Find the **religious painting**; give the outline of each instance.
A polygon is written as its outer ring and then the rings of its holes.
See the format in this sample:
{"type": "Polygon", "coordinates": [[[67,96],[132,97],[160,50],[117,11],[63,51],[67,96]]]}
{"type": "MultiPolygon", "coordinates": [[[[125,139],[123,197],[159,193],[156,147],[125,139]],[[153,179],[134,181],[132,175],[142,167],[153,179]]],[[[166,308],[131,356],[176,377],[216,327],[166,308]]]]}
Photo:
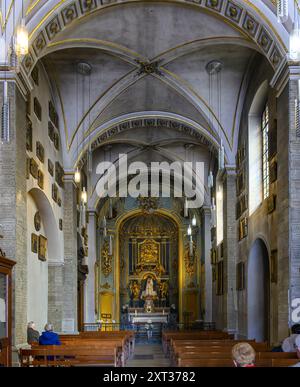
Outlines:
{"type": "Polygon", "coordinates": [[[26,179],[29,179],[30,177],[30,168],[31,160],[28,156],[26,159],[26,179]]]}
{"type": "Polygon", "coordinates": [[[243,169],[237,176],[236,182],[237,194],[238,195],[240,195],[245,189],[245,174],[243,169]]]}
{"type": "Polygon", "coordinates": [[[216,249],[212,248],[211,251],[211,265],[216,265],[217,261],[217,253],[216,249]]]}
{"type": "Polygon", "coordinates": [[[42,119],[42,109],[40,104],[37,98],[35,96],[34,101],[34,112],[39,121],[43,120],[42,119]]]}
{"type": "Polygon", "coordinates": [[[32,233],[31,236],[31,251],[34,253],[38,253],[38,236],[36,234],[32,233]]]}
{"type": "Polygon", "coordinates": [[[55,130],[53,125],[49,120],[48,125],[48,133],[49,139],[53,142],[54,142],[54,138],[55,130]]]}
{"type": "Polygon", "coordinates": [[[44,175],[42,171],[40,170],[38,170],[38,185],[43,191],[44,187],[44,175]]]}
{"type": "Polygon", "coordinates": [[[38,252],[38,258],[42,261],[46,261],[47,249],[47,238],[43,237],[45,236],[40,235],[39,237],[38,252]]]}
{"type": "Polygon", "coordinates": [[[43,145],[38,141],[36,143],[36,154],[39,160],[43,163],[44,163],[44,157],[45,153],[43,145]]]}
{"type": "Polygon", "coordinates": [[[245,159],[246,155],[246,149],[244,144],[242,147],[238,149],[236,159],[236,164],[238,169],[239,169],[242,163],[245,159]]]}
{"type": "Polygon", "coordinates": [[[52,122],[55,126],[57,128],[58,128],[59,122],[58,115],[55,108],[53,103],[51,102],[53,101],[49,101],[49,117],[52,122]]]}
{"type": "Polygon", "coordinates": [[[32,158],[30,160],[30,172],[32,176],[36,179],[38,178],[38,165],[36,161],[32,158]]]}
{"type": "Polygon", "coordinates": [[[27,118],[26,133],[26,150],[30,152],[32,152],[33,148],[33,144],[32,129],[32,125],[31,121],[27,118]]]}
{"type": "Polygon", "coordinates": [[[223,295],[224,293],[224,270],[223,261],[219,261],[217,265],[217,295],[223,295]]]}
{"type": "Polygon", "coordinates": [[[237,291],[240,291],[245,289],[245,265],[243,262],[239,262],[237,265],[236,270],[236,274],[237,278],[236,287],[237,291]]]}
{"type": "Polygon", "coordinates": [[[39,210],[38,213],[37,211],[34,217],[34,223],[35,229],[38,233],[40,231],[41,227],[41,218],[39,210]]]}
{"type": "Polygon", "coordinates": [[[277,283],[278,279],[278,251],[276,250],[272,250],[271,253],[270,259],[271,281],[273,283],[277,283]]]}
{"type": "Polygon", "coordinates": [[[35,66],[32,71],[31,74],[32,78],[34,82],[38,87],[39,83],[39,71],[38,66],[35,66]]]}
{"type": "Polygon", "coordinates": [[[54,146],[56,150],[59,150],[60,148],[60,142],[59,135],[56,130],[54,133],[54,146]]]}
{"type": "Polygon", "coordinates": [[[267,198],[267,213],[269,214],[275,211],[276,207],[276,195],[272,195],[267,198]]]}
{"type": "Polygon", "coordinates": [[[277,179],[277,163],[278,162],[274,161],[270,164],[269,170],[270,178],[270,183],[274,183],[277,179]]]}
{"type": "Polygon", "coordinates": [[[52,184],[52,199],[55,200],[53,201],[57,203],[58,199],[58,188],[56,184],[54,184],[56,183],[52,184]]]}
{"type": "Polygon", "coordinates": [[[64,171],[62,167],[59,162],[56,162],[55,165],[55,180],[60,187],[63,188],[64,186],[64,180],[63,182],[64,175],[64,171]]]}
{"type": "Polygon", "coordinates": [[[246,218],[244,218],[240,220],[239,225],[239,240],[241,240],[245,238],[248,234],[248,219],[246,218]]]}
{"type": "Polygon", "coordinates": [[[49,158],[48,160],[48,171],[49,173],[53,178],[54,174],[54,166],[51,160],[49,158]]]}

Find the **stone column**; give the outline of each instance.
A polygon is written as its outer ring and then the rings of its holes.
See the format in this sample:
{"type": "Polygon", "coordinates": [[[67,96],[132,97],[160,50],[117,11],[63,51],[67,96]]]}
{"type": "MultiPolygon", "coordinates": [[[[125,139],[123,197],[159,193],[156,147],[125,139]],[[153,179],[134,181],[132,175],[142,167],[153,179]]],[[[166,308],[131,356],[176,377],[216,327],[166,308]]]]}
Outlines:
{"type": "Polygon", "coordinates": [[[287,336],[288,332],[288,327],[295,323],[292,318],[292,306],[293,300],[300,298],[300,202],[299,198],[300,178],[300,131],[297,130],[296,119],[296,106],[300,98],[298,88],[300,66],[294,66],[290,65],[283,68],[281,73],[275,79],[274,84],[278,91],[277,98],[277,158],[278,162],[277,187],[278,237],[278,341],[287,336]]]}
{"type": "Polygon", "coordinates": [[[202,248],[202,252],[204,257],[205,265],[205,280],[204,278],[205,284],[205,322],[212,322],[212,278],[211,255],[211,235],[210,231],[211,225],[210,226],[211,218],[211,211],[210,207],[202,207],[202,248]]]}
{"type": "MultiPolygon", "coordinates": [[[[16,345],[26,343],[27,307],[27,223],[26,215],[27,211],[26,174],[26,103],[18,88],[14,82],[9,82],[8,93],[10,105],[10,129],[11,139],[9,144],[0,144],[0,222],[3,226],[4,232],[3,238],[0,242],[0,246],[9,258],[17,262],[13,272],[13,344],[16,345]]],[[[3,100],[3,82],[0,82],[0,106],[2,106],[3,100]]]]}
{"type": "Polygon", "coordinates": [[[63,303],[64,285],[63,281],[64,267],[64,263],[49,262],[48,265],[48,321],[54,325],[56,331],[61,332],[62,328],[63,310],[63,303]]]}
{"type": "Polygon", "coordinates": [[[223,240],[224,244],[224,286],[223,309],[223,319],[224,329],[229,332],[234,333],[236,332],[237,322],[236,297],[236,273],[237,251],[237,243],[236,210],[236,175],[235,168],[231,168],[227,167],[223,176],[223,216],[224,238],[223,240]]]}
{"type": "Polygon", "coordinates": [[[77,322],[78,318],[77,311],[78,307],[77,302],[77,287],[78,269],[77,246],[77,189],[72,175],[65,175],[64,206],[64,257],[63,280],[63,311],[62,330],[70,332],[77,331],[77,322]]]}
{"type": "Polygon", "coordinates": [[[87,227],[88,229],[88,265],[89,273],[85,282],[85,311],[84,322],[89,323],[94,323],[96,319],[95,310],[95,265],[97,257],[96,242],[96,235],[97,215],[95,211],[89,211],[88,213],[89,219],[87,227]]]}

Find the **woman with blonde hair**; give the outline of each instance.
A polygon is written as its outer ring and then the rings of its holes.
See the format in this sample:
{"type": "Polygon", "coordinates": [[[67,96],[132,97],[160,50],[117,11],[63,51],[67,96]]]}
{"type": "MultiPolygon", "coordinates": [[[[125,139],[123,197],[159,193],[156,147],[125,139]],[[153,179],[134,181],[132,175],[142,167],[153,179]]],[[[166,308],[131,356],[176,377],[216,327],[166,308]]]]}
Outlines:
{"type": "Polygon", "coordinates": [[[255,351],[251,345],[247,343],[237,343],[232,349],[232,354],[233,360],[235,367],[239,367],[246,368],[255,367],[255,359],[256,355],[255,351]]]}

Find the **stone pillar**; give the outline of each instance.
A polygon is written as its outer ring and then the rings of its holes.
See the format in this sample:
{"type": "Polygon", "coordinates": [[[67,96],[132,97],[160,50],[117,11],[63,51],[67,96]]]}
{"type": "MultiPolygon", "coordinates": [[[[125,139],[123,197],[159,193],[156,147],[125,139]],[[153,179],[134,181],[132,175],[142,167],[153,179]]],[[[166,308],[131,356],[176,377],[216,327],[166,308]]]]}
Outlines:
{"type": "Polygon", "coordinates": [[[65,178],[64,203],[64,257],[63,280],[63,311],[62,330],[70,332],[73,331],[77,331],[78,321],[77,308],[78,310],[77,299],[77,287],[78,269],[77,246],[77,189],[72,175],[66,175],[65,178]]]}
{"type": "Polygon", "coordinates": [[[202,253],[204,258],[205,264],[205,280],[204,278],[205,284],[205,314],[204,318],[206,322],[212,322],[212,278],[211,255],[211,234],[210,230],[211,226],[211,211],[210,207],[202,207],[202,253]]]}
{"type": "Polygon", "coordinates": [[[288,335],[288,328],[296,322],[292,318],[292,306],[293,300],[300,298],[300,204],[299,196],[300,180],[300,134],[296,126],[296,107],[300,98],[298,91],[298,85],[300,69],[299,65],[290,64],[279,68],[272,81],[271,86],[277,89],[277,160],[278,164],[277,179],[277,196],[276,207],[278,219],[278,281],[277,285],[278,291],[278,342],[288,335]]]}
{"type": "Polygon", "coordinates": [[[48,321],[54,325],[56,331],[61,332],[62,328],[63,310],[63,303],[64,285],[63,281],[64,265],[63,263],[49,262],[48,267],[48,321]]]}
{"type": "Polygon", "coordinates": [[[223,309],[223,319],[224,329],[229,332],[235,333],[237,325],[236,288],[236,273],[237,251],[237,243],[236,210],[236,175],[235,168],[226,168],[223,177],[223,216],[224,238],[223,240],[224,244],[224,286],[223,309]]]}
{"type": "Polygon", "coordinates": [[[95,265],[97,257],[96,244],[96,235],[97,215],[95,211],[89,211],[88,213],[89,219],[87,227],[88,227],[88,265],[89,273],[85,282],[85,310],[84,323],[93,323],[96,321],[95,308],[95,265]]]}
{"type": "MultiPolygon", "coordinates": [[[[27,223],[26,215],[27,211],[26,176],[26,103],[14,82],[9,82],[8,93],[10,105],[10,128],[11,140],[9,144],[0,144],[0,222],[3,226],[3,238],[0,242],[0,246],[6,253],[7,257],[17,262],[13,272],[13,344],[16,345],[26,343],[27,307],[27,223]]],[[[3,100],[3,82],[0,82],[0,106],[2,106],[3,100]]]]}

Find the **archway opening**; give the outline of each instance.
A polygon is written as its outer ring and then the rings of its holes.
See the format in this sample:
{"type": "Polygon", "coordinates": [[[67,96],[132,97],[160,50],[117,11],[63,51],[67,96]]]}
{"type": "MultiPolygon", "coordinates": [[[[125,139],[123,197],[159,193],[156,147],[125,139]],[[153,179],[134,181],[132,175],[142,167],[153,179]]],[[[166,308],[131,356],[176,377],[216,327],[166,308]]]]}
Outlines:
{"type": "Polygon", "coordinates": [[[268,252],[265,244],[261,239],[257,239],[252,246],[249,256],[248,265],[248,338],[258,341],[265,341],[269,340],[269,327],[270,305],[270,273],[268,252]]]}

